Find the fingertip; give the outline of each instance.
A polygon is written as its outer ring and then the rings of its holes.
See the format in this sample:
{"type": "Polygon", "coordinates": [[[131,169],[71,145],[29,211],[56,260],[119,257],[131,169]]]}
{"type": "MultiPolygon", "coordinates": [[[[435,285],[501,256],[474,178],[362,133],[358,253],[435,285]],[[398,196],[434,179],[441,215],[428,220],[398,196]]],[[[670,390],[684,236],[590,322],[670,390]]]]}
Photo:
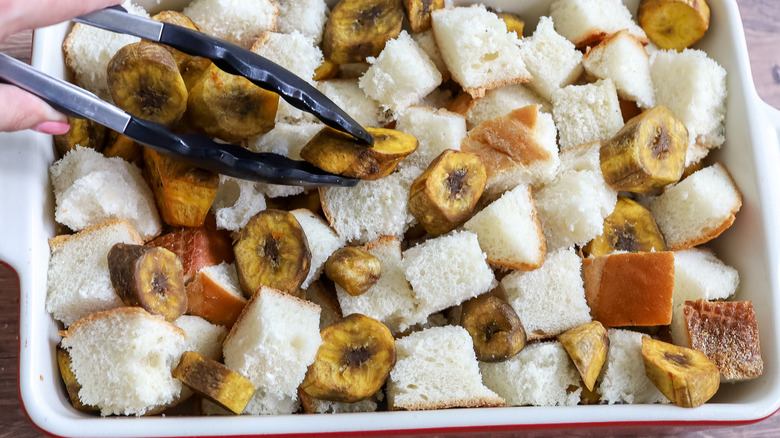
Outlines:
{"type": "Polygon", "coordinates": [[[46,121],[39,124],[32,128],[35,131],[46,134],[53,135],[64,135],[69,131],[70,127],[69,123],[58,121],[46,121]]]}

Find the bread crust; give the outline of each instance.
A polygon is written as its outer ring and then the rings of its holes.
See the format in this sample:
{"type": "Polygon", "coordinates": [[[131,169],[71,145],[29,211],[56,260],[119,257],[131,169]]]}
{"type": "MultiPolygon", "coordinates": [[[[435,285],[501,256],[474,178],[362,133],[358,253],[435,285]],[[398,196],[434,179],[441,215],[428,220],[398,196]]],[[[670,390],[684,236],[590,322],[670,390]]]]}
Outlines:
{"type": "Polygon", "coordinates": [[[76,321],[65,330],[60,331],[59,334],[66,338],[71,333],[81,329],[82,326],[88,325],[100,320],[114,316],[121,318],[136,316],[146,318],[156,323],[164,323],[168,329],[185,338],[187,334],[182,329],[172,324],[166,322],[162,316],[157,315],[153,315],[140,307],[120,307],[114,309],[93,313],[76,321]]]}
{"type": "Polygon", "coordinates": [[[49,245],[52,252],[69,242],[69,241],[78,239],[95,232],[101,231],[108,228],[116,226],[126,226],[132,237],[135,242],[140,245],[145,243],[140,235],[130,223],[130,222],[124,219],[112,219],[94,225],[88,226],[76,233],[72,234],[65,234],[56,236],[48,240],[49,245]]]}

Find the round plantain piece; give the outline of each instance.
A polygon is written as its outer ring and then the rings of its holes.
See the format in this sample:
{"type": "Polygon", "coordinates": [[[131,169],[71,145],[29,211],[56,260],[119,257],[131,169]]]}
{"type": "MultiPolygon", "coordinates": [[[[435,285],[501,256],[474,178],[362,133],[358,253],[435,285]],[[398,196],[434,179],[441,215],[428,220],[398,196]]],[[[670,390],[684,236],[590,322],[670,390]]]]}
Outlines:
{"type": "Polygon", "coordinates": [[[141,307],[150,313],[163,316],[169,322],[173,322],[186,311],[188,302],[184,286],[183,269],[179,258],[172,252],[161,247],[116,243],[109,252],[107,258],[111,283],[118,295],[127,306],[137,306],[141,307]]]}
{"type": "MultiPolygon", "coordinates": [[[[192,88],[201,75],[208,70],[212,63],[208,58],[204,58],[187,54],[176,49],[167,46],[163,46],[171,53],[177,65],[188,90],[192,88]]],[[[187,16],[180,12],[167,10],[159,13],[150,18],[153,20],[176,25],[192,30],[199,31],[197,25],[187,16]]]]}
{"type": "Polygon", "coordinates": [[[316,354],[314,362],[309,367],[300,388],[305,394],[317,399],[351,403],[367,399],[382,387],[396,361],[396,352],[395,341],[390,331],[383,323],[361,314],[352,314],[328,326],[321,331],[322,342],[316,354]]]}
{"type": "Polygon", "coordinates": [[[425,32],[431,28],[431,13],[435,10],[444,8],[445,4],[444,0],[403,0],[403,6],[406,11],[409,22],[412,29],[415,33],[425,32]]]}
{"type": "Polygon", "coordinates": [[[135,116],[165,125],[171,125],[182,116],[187,108],[188,92],[175,60],[168,50],[161,45],[144,41],[123,46],[110,60],[107,69],[107,77],[108,87],[115,104],[120,108],[135,116]]]}
{"type": "Polygon", "coordinates": [[[504,361],[514,356],[526,346],[526,333],[516,312],[508,303],[495,296],[487,294],[477,297],[464,303],[462,307],[462,313],[460,325],[468,331],[472,338],[477,359],[486,362],[499,362],[504,361]]]}
{"type": "Polygon", "coordinates": [[[681,51],[699,41],[708,30],[710,17],[710,9],[705,0],[640,0],[638,12],[638,22],[647,35],[649,39],[661,48],[666,50],[671,49],[681,51]]]}
{"type": "Polygon", "coordinates": [[[676,405],[682,407],[698,407],[713,397],[719,388],[721,377],[719,369],[704,353],[696,350],[675,345],[647,337],[643,337],[641,350],[647,377],[666,397],[676,405]]]}
{"type": "Polygon", "coordinates": [[[283,210],[266,209],[255,215],[239,232],[234,244],[235,262],[241,288],[246,296],[250,297],[263,285],[277,289],[290,294],[296,294],[300,286],[306,278],[310,269],[311,255],[307,239],[301,226],[293,214],[283,210]]]}
{"type": "Polygon", "coordinates": [[[613,253],[617,251],[638,252],[666,251],[667,248],[662,234],[655,221],[651,212],[636,202],[623,196],[618,196],[618,200],[612,213],[605,218],[602,235],[596,237],[583,247],[583,252],[596,257],[613,253]]]}
{"type": "Polygon", "coordinates": [[[192,126],[202,131],[207,135],[234,143],[266,133],[274,127],[279,98],[277,94],[260,88],[244,77],[228,74],[212,64],[191,89],[187,106],[187,117],[192,126]]]}
{"type": "Polygon", "coordinates": [[[324,271],[327,277],[340,286],[351,296],[358,296],[364,293],[377,282],[381,275],[381,261],[373,255],[356,247],[344,247],[334,252],[328,259],[325,264],[324,271]]]}
{"type": "Polygon", "coordinates": [[[367,57],[378,56],[387,41],[398,36],[402,28],[404,13],[400,0],[340,0],[333,8],[325,26],[322,43],[324,57],[338,64],[364,62],[367,57]]]}

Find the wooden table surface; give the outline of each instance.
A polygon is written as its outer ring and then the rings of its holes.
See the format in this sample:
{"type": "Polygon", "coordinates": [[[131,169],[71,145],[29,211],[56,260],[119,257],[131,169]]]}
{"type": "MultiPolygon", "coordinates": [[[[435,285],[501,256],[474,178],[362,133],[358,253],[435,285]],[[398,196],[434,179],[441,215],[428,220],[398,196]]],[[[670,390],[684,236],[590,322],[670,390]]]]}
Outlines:
{"type": "MultiPolygon", "coordinates": [[[[20,405],[17,386],[18,359],[19,286],[14,272],[0,264],[0,438],[23,438],[45,436],[25,416],[20,405]]],[[[746,35],[754,81],[759,95],[769,104],[780,109],[780,0],[738,0],[746,35]]],[[[780,436],[780,412],[765,420],[746,426],[723,428],[676,428],[672,430],[659,428],[632,430],[614,428],[589,430],[566,431],[565,435],[576,435],[591,434],[596,436],[649,434],[656,435],[672,433],[688,436],[725,437],[737,437],[780,436]]],[[[0,50],[18,58],[29,61],[31,32],[24,32],[0,43],[0,50]]],[[[533,435],[556,435],[548,431],[533,435]]]]}

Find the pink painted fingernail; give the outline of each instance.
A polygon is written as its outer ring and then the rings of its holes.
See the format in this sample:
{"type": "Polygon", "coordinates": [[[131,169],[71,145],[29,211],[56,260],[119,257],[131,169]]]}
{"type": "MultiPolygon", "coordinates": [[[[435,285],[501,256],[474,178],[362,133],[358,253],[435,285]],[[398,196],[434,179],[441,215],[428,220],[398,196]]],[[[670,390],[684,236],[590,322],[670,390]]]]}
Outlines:
{"type": "Polygon", "coordinates": [[[51,135],[62,135],[67,133],[70,128],[69,124],[65,122],[51,121],[48,121],[41,123],[32,129],[38,132],[51,135]]]}

